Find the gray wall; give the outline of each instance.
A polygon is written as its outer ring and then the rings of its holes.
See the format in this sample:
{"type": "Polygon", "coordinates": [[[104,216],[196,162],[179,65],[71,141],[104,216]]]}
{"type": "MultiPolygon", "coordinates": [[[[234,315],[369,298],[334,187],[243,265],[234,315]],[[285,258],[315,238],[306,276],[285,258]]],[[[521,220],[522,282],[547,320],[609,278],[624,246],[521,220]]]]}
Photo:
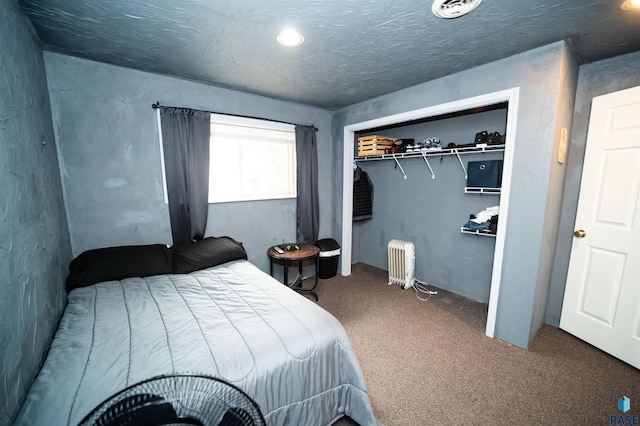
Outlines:
{"type": "MultiPolygon", "coordinates": [[[[374,186],[373,219],[354,223],[353,230],[353,261],[366,263],[387,270],[387,242],[393,238],[415,243],[416,261],[416,278],[433,286],[448,290],[482,302],[488,303],[495,244],[495,237],[475,236],[460,233],[460,227],[466,223],[470,216],[499,203],[499,195],[464,194],[465,176],[457,157],[448,155],[427,157],[435,175],[434,180],[422,157],[399,161],[407,175],[406,181],[393,160],[373,161],[359,161],[357,165],[367,172],[374,186]]],[[[373,133],[402,138],[413,138],[418,142],[430,137],[439,137],[443,146],[453,141],[462,144],[473,143],[476,132],[484,130],[505,134],[506,110],[502,109],[377,131],[373,133]]],[[[466,167],[469,161],[482,161],[503,158],[502,154],[487,153],[473,155],[463,154],[461,158],[466,167]]]]}
{"type": "Polygon", "coordinates": [[[55,143],[41,49],[31,25],[17,9],[14,0],[0,2],[0,101],[0,259],[0,425],[8,425],[15,415],[27,390],[36,374],[59,320],[65,301],[64,281],[71,256],[59,174],[55,143]]]}
{"type": "MultiPolygon", "coordinates": [[[[104,64],[45,51],[45,62],[62,171],[62,178],[74,256],[88,249],[127,244],[172,243],[168,210],[163,198],[161,165],[156,112],[150,105],[158,100],[163,105],[188,107],[224,113],[241,114],[303,124],[313,124],[317,127],[321,210],[320,215],[320,236],[329,236],[332,222],[331,173],[333,150],[331,139],[331,112],[320,109],[104,64]]],[[[279,200],[214,204],[210,205],[206,236],[228,235],[243,242],[251,261],[263,270],[268,271],[267,248],[273,244],[294,241],[296,233],[295,200],[279,200]]]]}
{"type": "MultiPolygon", "coordinates": [[[[537,333],[535,317],[545,307],[545,301],[535,295],[542,292],[537,286],[549,284],[539,283],[538,276],[548,274],[552,266],[550,258],[542,255],[543,250],[553,250],[556,241],[546,241],[547,229],[553,228],[560,216],[554,218],[548,209],[549,186],[557,184],[558,177],[551,169],[555,154],[556,137],[555,133],[558,116],[559,96],[567,90],[564,86],[572,79],[562,78],[566,70],[564,58],[571,53],[563,42],[550,45],[489,64],[439,79],[342,109],[336,113],[333,128],[334,139],[341,144],[344,126],[350,124],[520,86],[520,94],[509,213],[495,334],[498,338],[527,349],[537,333]]],[[[342,158],[337,156],[335,168],[342,170],[342,158]]],[[[334,234],[341,234],[341,224],[336,221],[334,234]]],[[[338,181],[334,189],[338,201],[341,187],[338,181]]],[[[335,217],[340,217],[341,202],[337,202],[335,217]]]]}
{"type": "Polygon", "coordinates": [[[559,89],[556,108],[556,115],[553,125],[553,134],[547,202],[544,219],[541,252],[541,263],[552,265],[552,268],[539,271],[534,299],[533,318],[531,326],[531,332],[533,337],[544,321],[550,289],[550,284],[556,245],[559,237],[560,214],[567,166],[558,162],[558,153],[562,130],[570,131],[572,120],[578,74],[578,66],[573,56],[569,50],[565,50],[560,59],[559,89]]]}
{"type": "Polygon", "coordinates": [[[594,97],[640,85],[640,51],[630,54],[580,66],[570,142],[567,163],[567,168],[558,238],[545,321],[553,325],[559,325],[572,241],[578,200],[591,106],[594,97]]]}

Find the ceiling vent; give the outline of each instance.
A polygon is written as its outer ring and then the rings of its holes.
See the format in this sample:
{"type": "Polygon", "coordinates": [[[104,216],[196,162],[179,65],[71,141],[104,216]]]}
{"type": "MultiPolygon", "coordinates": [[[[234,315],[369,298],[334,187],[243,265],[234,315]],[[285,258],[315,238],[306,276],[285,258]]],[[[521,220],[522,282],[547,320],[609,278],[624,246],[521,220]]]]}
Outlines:
{"type": "Polygon", "coordinates": [[[479,6],[482,0],[434,0],[432,7],[432,11],[435,16],[446,19],[451,19],[460,17],[469,13],[479,6]]]}

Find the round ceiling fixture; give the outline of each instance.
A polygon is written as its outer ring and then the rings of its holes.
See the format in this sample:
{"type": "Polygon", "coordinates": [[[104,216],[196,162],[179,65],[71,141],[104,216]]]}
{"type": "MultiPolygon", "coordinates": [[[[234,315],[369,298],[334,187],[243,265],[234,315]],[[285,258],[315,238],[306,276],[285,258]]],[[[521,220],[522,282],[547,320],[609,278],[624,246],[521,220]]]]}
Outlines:
{"type": "Polygon", "coordinates": [[[640,10],[640,0],[627,0],[622,3],[621,8],[622,9],[627,11],[632,10],[640,10]]]}
{"type": "Polygon", "coordinates": [[[435,16],[445,19],[451,19],[460,17],[469,13],[478,7],[483,0],[434,0],[432,7],[432,11],[435,16]]]}
{"type": "Polygon", "coordinates": [[[290,28],[286,28],[277,37],[277,41],[281,44],[288,47],[294,47],[299,46],[303,44],[304,40],[303,36],[295,30],[290,28]]]}

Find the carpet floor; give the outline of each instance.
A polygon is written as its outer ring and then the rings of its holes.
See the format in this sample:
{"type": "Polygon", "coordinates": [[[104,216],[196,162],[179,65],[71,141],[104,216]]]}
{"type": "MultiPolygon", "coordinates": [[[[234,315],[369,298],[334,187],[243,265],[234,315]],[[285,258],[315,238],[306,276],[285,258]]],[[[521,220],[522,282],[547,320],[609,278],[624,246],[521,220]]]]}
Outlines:
{"type": "MultiPolygon", "coordinates": [[[[610,416],[640,415],[640,371],[622,362],[557,328],[545,325],[538,333],[528,351],[485,336],[487,305],[432,287],[439,292],[427,301],[419,301],[414,290],[387,285],[387,272],[364,264],[354,264],[352,275],[318,281],[319,305],[333,314],[345,327],[363,371],[375,416],[386,426],[448,424],[494,425],[519,424],[530,425],[563,424],[597,425],[610,424],[610,416]],[[631,410],[625,413],[618,410],[618,399],[623,396],[631,398],[631,410]]],[[[355,425],[349,418],[336,421],[335,426],[355,425]]]]}

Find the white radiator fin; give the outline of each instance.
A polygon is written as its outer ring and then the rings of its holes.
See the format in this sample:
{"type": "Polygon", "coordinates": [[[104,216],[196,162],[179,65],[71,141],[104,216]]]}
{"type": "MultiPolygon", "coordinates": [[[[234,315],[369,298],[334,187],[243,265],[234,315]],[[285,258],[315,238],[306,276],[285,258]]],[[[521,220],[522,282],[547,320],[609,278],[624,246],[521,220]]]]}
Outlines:
{"type": "Polygon", "coordinates": [[[414,286],[415,278],[415,249],[413,243],[399,240],[391,240],[388,244],[388,262],[389,284],[396,284],[401,286],[406,289],[414,286]]]}

